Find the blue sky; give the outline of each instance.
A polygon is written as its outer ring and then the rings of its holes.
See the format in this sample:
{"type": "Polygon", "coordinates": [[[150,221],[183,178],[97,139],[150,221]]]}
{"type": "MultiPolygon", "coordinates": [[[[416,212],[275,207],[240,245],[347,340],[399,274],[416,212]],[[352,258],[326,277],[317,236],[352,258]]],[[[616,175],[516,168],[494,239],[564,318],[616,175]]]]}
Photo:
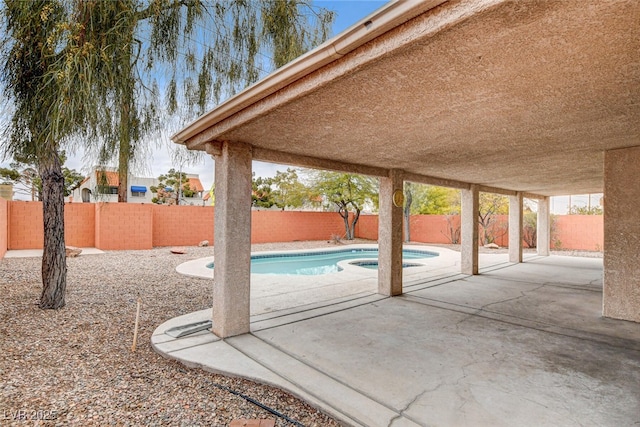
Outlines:
{"type": "Polygon", "coordinates": [[[377,1],[367,0],[344,0],[330,1],[318,0],[313,3],[327,9],[336,11],[337,15],[334,24],[334,35],[339,33],[370,14],[384,5],[387,1],[381,0],[377,1]]]}

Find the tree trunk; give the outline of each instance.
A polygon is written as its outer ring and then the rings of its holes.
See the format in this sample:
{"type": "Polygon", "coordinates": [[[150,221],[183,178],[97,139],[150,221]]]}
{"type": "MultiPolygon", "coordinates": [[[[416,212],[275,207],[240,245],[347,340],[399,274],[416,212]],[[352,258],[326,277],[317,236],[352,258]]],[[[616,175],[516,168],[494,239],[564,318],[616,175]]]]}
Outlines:
{"type": "Polygon", "coordinates": [[[40,162],[39,173],[42,180],[42,193],[44,228],[44,244],[42,262],[42,277],[43,287],[39,306],[43,309],[59,309],[65,305],[66,280],[67,271],[64,232],[64,178],[58,154],[54,152],[44,160],[40,162]]]}
{"type": "Polygon", "coordinates": [[[342,206],[342,205],[338,204],[339,209],[338,212],[343,219],[345,227],[345,236],[346,240],[352,240],[350,239],[349,218],[349,213],[347,209],[342,206]]]}
{"type": "Polygon", "coordinates": [[[121,109],[121,125],[119,147],[119,156],[118,173],[119,177],[118,194],[118,203],[126,203],[128,198],[128,194],[127,190],[128,186],[128,179],[130,155],[131,149],[129,127],[129,110],[128,106],[123,106],[121,109]]]}
{"type": "MultiPolygon", "coordinates": [[[[132,152],[131,140],[132,134],[131,120],[132,114],[133,102],[132,98],[134,89],[131,85],[131,81],[129,78],[125,83],[119,102],[120,102],[119,156],[118,163],[119,184],[118,189],[118,203],[126,203],[128,199],[128,183],[129,165],[131,160],[132,152]]],[[[130,74],[131,51],[127,47],[122,60],[130,74]]]]}
{"type": "Polygon", "coordinates": [[[354,214],[353,221],[351,222],[351,226],[349,230],[349,233],[348,240],[354,240],[355,238],[355,227],[359,219],[360,213],[360,209],[356,209],[355,213],[354,214]]]}

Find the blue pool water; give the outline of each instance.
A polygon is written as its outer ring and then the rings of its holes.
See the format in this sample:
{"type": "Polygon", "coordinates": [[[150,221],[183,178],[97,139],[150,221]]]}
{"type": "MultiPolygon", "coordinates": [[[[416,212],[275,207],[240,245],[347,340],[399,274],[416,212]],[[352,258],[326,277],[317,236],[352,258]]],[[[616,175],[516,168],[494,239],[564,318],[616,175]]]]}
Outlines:
{"type": "MultiPolygon", "coordinates": [[[[337,263],[341,261],[355,259],[372,259],[372,261],[360,264],[363,268],[377,269],[377,262],[378,252],[377,248],[356,248],[349,249],[315,252],[278,253],[255,255],[251,256],[251,273],[258,274],[303,275],[317,275],[338,272],[342,270],[337,263]]],[[[404,263],[408,259],[421,259],[435,257],[438,253],[409,249],[404,249],[403,254],[403,267],[412,267],[416,264],[404,263]]],[[[206,266],[213,269],[213,262],[206,266]]]]}

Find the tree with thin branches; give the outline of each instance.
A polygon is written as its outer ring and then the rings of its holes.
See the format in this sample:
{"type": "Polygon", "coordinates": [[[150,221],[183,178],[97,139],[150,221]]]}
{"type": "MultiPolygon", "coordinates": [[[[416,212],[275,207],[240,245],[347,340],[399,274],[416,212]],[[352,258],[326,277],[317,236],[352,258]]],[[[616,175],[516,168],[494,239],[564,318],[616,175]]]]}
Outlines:
{"type": "Polygon", "coordinates": [[[179,124],[203,112],[210,104],[236,92],[259,78],[264,69],[280,66],[327,38],[334,14],[315,7],[307,0],[216,1],[212,0],[120,0],[105,1],[84,0],[5,0],[1,7],[3,21],[1,77],[5,96],[11,104],[12,116],[2,146],[5,156],[17,156],[36,164],[42,184],[44,220],[44,251],[42,265],[43,290],[39,307],[57,309],[65,305],[66,271],[64,232],[64,184],[60,156],[63,149],[73,152],[80,142],[101,160],[118,158],[120,179],[119,200],[125,200],[129,165],[144,149],[143,142],[169,121],[166,115],[180,113],[179,124]],[[163,98],[166,108],[158,107],[163,98]]]}
{"type": "Polygon", "coordinates": [[[352,241],[355,237],[355,229],[361,213],[364,207],[368,204],[377,209],[379,197],[379,183],[377,179],[372,177],[354,174],[350,174],[328,171],[316,171],[312,173],[312,181],[311,185],[312,193],[318,195],[335,207],[342,218],[345,226],[345,238],[352,241]]]}

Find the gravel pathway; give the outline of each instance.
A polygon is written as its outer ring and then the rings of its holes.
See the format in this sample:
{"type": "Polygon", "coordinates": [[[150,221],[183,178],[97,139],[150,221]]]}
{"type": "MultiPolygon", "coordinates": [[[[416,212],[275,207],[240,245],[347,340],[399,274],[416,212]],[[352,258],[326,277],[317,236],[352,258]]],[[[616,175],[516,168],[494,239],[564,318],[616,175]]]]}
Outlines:
{"type": "MultiPolygon", "coordinates": [[[[236,418],[270,418],[276,420],[276,426],[295,425],[228,391],[240,392],[306,426],[338,426],[337,422],[283,391],[241,379],[227,377],[194,369],[163,358],[152,350],[149,339],[155,328],[169,318],[210,307],[211,283],[206,280],[185,277],[175,272],[175,267],[185,261],[213,254],[213,248],[189,247],[186,255],[174,255],[166,248],[141,251],[122,251],[68,258],[68,278],[66,307],[58,311],[40,310],[37,305],[41,290],[40,274],[41,258],[14,258],[0,260],[1,311],[0,316],[0,372],[2,376],[0,399],[0,425],[66,425],[225,426],[236,418]],[[142,299],[138,346],[135,353],[131,351],[137,297],[142,299]]],[[[326,242],[306,242],[297,244],[255,245],[254,250],[284,249],[330,245],[326,242]]]]}

